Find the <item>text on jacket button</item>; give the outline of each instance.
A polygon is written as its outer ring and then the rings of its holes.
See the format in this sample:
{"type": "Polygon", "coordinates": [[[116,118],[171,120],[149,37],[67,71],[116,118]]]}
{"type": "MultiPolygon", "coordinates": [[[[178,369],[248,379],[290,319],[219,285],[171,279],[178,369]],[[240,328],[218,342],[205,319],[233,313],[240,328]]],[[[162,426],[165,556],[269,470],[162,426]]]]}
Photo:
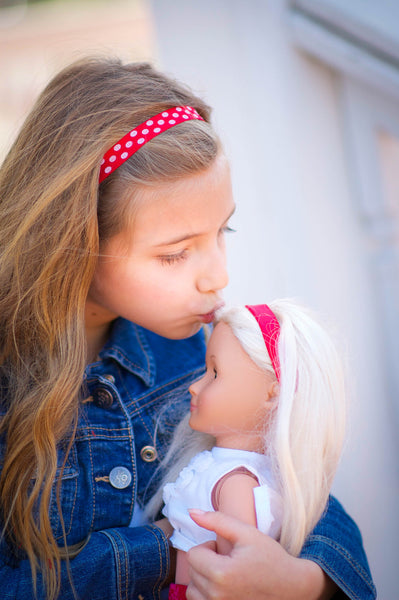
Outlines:
{"type": "Polygon", "coordinates": [[[130,471],[125,467],[121,466],[117,466],[112,469],[109,475],[109,480],[111,484],[114,488],[120,489],[124,489],[130,485],[132,478],[130,471]]]}
{"type": "Polygon", "coordinates": [[[105,388],[97,388],[94,392],[95,403],[98,407],[103,408],[110,408],[113,402],[113,396],[111,392],[105,388]]]}
{"type": "Polygon", "coordinates": [[[157,456],[157,452],[155,448],[155,447],[149,445],[143,447],[140,452],[141,457],[143,461],[148,462],[152,462],[156,460],[157,456]]]}

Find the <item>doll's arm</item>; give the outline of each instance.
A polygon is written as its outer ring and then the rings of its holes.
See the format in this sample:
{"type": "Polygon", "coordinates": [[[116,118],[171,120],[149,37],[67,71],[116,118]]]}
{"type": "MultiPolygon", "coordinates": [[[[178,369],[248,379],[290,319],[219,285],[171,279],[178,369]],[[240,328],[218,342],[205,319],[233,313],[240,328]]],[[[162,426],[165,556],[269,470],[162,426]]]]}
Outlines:
{"type": "MultiPolygon", "coordinates": [[[[259,483],[250,472],[238,472],[234,471],[229,473],[216,483],[212,494],[216,503],[215,508],[226,514],[236,518],[248,524],[256,526],[256,517],[253,490],[259,483]]],[[[179,550],[177,551],[176,574],[175,583],[188,585],[190,578],[189,566],[186,552],[179,550]]],[[[224,538],[217,536],[216,545],[216,550],[218,554],[228,554],[231,550],[232,546],[230,542],[224,538]]]]}
{"type": "MultiPolygon", "coordinates": [[[[253,489],[259,485],[257,480],[251,473],[237,472],[231,472],[224,477],[216,484],[217,494],[217,504],[214,508],[227,515],[234,517],[247,524],[256,526],[256,516],[253,489]]],[[[229,554],[232,549],[232,543],[220,536],[217,536],[216,548],[218,554],[229,554]]]]}

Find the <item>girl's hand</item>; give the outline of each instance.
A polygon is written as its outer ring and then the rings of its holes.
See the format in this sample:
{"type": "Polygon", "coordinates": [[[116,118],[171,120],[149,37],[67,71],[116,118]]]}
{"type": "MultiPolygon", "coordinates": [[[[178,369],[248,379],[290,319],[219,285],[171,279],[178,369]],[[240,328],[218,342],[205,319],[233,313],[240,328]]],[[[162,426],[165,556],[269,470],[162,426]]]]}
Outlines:
{"type": "Polygon", "coordinates": [[[290,555],[274,540],[251,526],[218,512],[205,512],[193,510],[189,513],[197,524],[216,533],[231,542],[232,548],[229,555],[219,555],[207,545],[196,546],[188,552],[191,580],[187,590],[187,600],[241,600],[246,597],[257,600],[326,600],[332,597],[338,588],[316,563],[308,560],[295,558],[290,555]]]}

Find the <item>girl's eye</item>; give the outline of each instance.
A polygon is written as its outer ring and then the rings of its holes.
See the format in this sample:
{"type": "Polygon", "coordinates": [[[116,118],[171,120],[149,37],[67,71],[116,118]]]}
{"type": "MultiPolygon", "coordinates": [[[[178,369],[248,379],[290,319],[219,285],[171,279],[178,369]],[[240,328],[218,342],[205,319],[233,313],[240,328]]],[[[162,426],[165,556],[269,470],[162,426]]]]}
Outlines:
{"type": "Polygon", "coordinates": [[[228,225],[221,228],[220,233],[224,234],[225,233],[234,233],[237,231],[228,225]]]}
{"type": "Polygon", "coordinates": [[[215,380],[217,377],[217,371],[214,367],[213,369],[214,377],[215,380]]]}
{"type": "Polygon", "coordinates": [[[185,259],[187,254],[186,250],[184,250],[176,254],[164,255],[159,256],[158,258],[163,265],[172,265],[177,263],[185,259]]]}

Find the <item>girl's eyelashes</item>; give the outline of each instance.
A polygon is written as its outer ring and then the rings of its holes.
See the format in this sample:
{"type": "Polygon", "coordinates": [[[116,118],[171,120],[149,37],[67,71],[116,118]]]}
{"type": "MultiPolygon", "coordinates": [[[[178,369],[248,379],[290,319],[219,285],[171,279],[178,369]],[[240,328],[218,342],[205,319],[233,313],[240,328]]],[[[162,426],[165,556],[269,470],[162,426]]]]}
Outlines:
{"type": "Polygon", "coordinates": [[[235,233],[236,231],[235,229],[227,225],[227,226],[222,227],[220,231],[222,233],[235,233]]]}
{"type": "MultiPolygon", "coordinates": [[[[161,264],[166,265],[173,265],[183,260],[187,257],[188,251],[189,250],[185,249],[175,254],[170,254],[160,255],[157,257],[161,264]]],[[[231,233],[235,233],[237,231],[231,227],[227,225],[219,229],[219,234],[231,233]]]]}
{"type": "Polygon", "coordinates": [[[187,254],[187,253],[186,249],[176,254],[164,255],[157,256],[160,261],[162,265],[172,265],[177,263],[185,259],[187,254]]]}

